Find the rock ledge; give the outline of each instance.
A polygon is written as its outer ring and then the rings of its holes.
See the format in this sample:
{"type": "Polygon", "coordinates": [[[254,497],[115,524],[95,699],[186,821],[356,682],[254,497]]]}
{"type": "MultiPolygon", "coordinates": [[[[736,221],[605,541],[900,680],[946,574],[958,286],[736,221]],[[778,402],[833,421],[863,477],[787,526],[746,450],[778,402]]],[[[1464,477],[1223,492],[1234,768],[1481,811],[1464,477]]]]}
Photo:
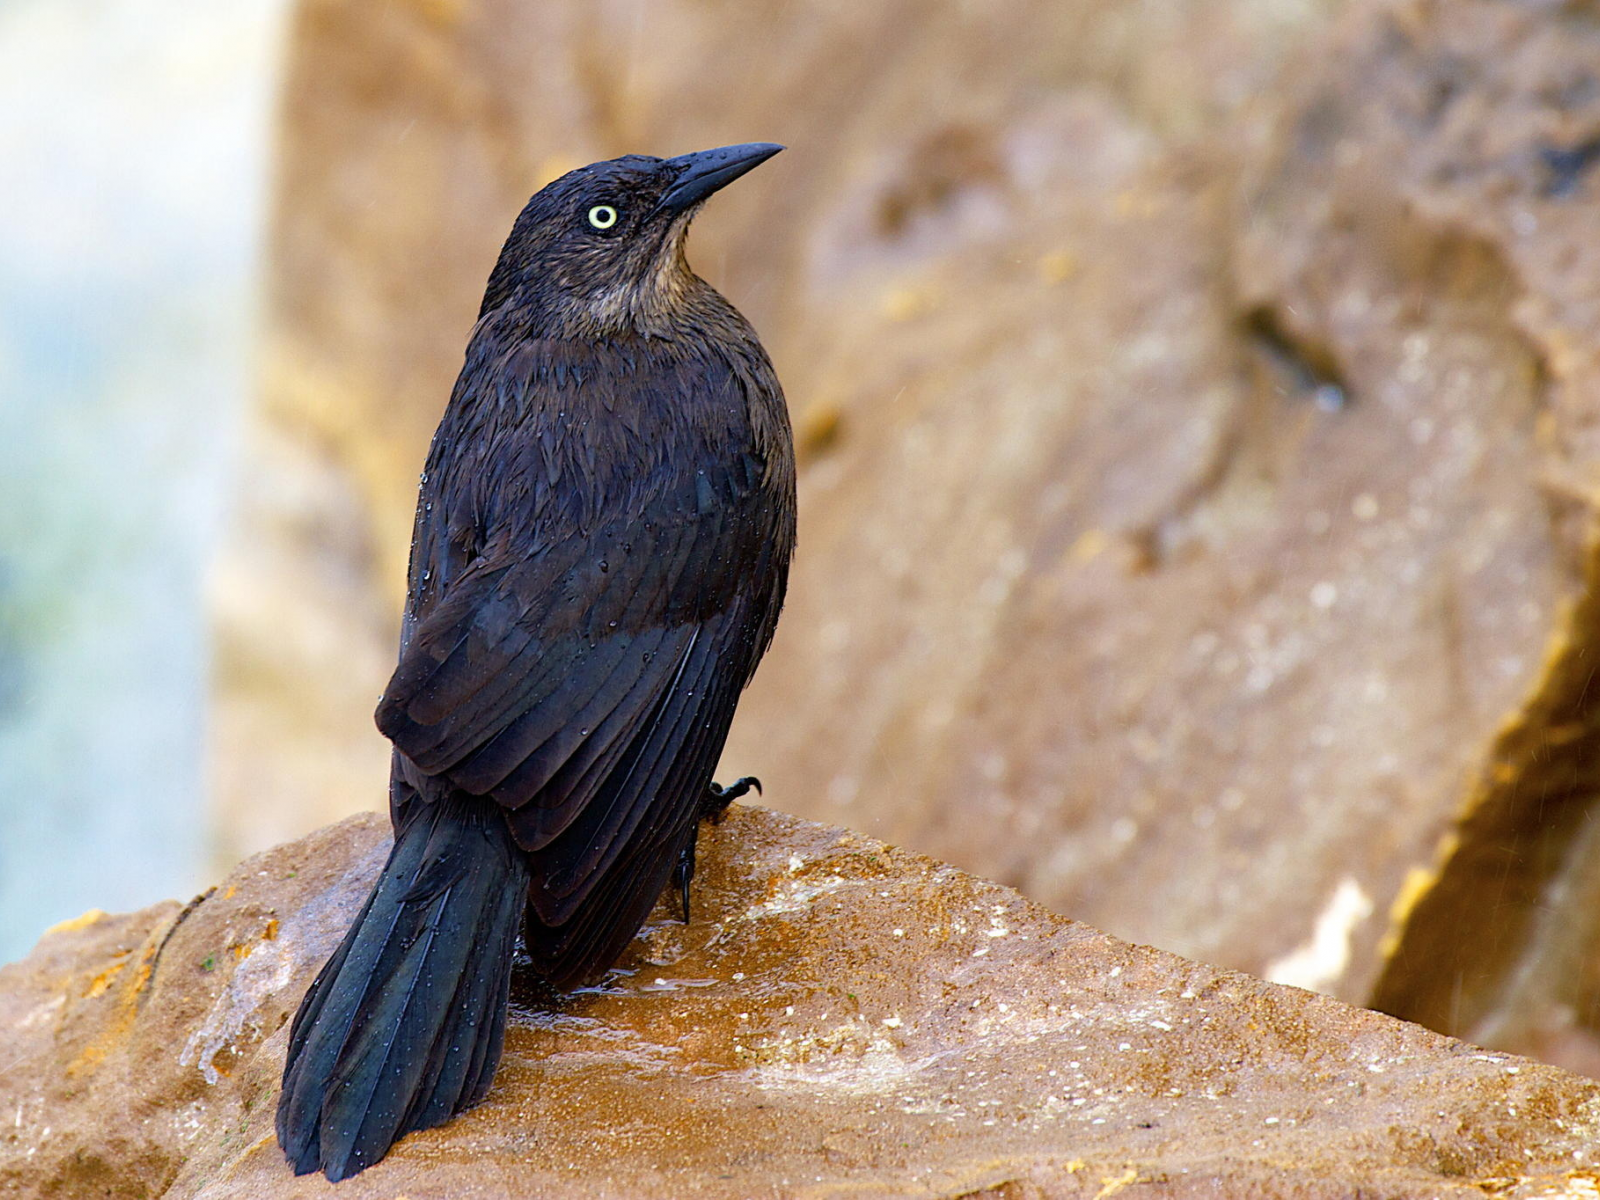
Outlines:
{"type": "Polygon", "coordinates": [[[357,817],[249,860],[204,898],[117,917],[94,913],[46,934],[29,958],[0,970],[0,1195],[200,1198],[606,1196],[1326,1196],[1447,1197],[1592,1195],[1600,1176],[1600,1086],[1549,1066],[1486,1051],[1362,1009],[1129,944],[1053,915],[1009,890],[861,836],[755,808],[737,807],[703,838],[694,925],[683,927],[662,907],[608,983],[546,1008],[530,988],[519,996],[502,1069],[487,1103],[444,1128],[407,1137],[383,1163],[335,1190],[318,1177],[292,1179],[273,1141],[271,1120],[290,1014],[379,869],[389,839],[379,817],[357,817]]]}

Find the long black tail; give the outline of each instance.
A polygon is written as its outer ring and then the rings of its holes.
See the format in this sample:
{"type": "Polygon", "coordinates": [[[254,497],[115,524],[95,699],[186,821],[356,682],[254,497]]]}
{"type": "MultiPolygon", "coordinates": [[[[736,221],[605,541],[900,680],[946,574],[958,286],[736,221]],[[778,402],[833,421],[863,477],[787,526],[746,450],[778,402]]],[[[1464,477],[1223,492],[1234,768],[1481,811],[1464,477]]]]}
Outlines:
{"type": "Polygon", "coordinates": [[[309,989],[293,1024],[277,1115],[277,1137],[296,1175],[321,1169],[332,1182],[347,1178],[379,1160],[399,1137],[412,1130],[435,1126],[484,1098],[501,1055],[515,940],[526,899],[528,870],[496,805],[469,796],[412,805],[381,876],[350,932],[309,989]]]}

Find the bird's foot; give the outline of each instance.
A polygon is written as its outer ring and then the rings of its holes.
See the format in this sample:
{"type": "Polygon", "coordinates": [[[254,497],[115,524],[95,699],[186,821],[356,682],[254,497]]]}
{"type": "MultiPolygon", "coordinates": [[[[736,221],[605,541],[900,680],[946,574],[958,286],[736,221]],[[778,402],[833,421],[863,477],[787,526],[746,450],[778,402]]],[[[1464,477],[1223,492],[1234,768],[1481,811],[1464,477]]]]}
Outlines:
{"type": "Polygon", "coordinates": [[[714,782],[709,784],[707,796],[703,802],[702,817],[715,822],[719,820],[729,805],[736,799],[743,797],[753,788],[759,794],[764,794],[760,780],[753,776],[745,776],[724,787],[714,782]]]}
{"type": "MultiPolygon", "coordinates": [[[[726,787],[711,782],[702,803],[700,816],[701,820],[719,821],[730,804],[754,788],[758,794],[763,794],[759,779],[751,776],[741,778],[726,787]]],[[[699,825],[698,820],[692,829],[688,843],[680,855],[673,877],[681,899],[684,924],[691,922],[690,886],[695,872],[695,859],[699,825]]]]}

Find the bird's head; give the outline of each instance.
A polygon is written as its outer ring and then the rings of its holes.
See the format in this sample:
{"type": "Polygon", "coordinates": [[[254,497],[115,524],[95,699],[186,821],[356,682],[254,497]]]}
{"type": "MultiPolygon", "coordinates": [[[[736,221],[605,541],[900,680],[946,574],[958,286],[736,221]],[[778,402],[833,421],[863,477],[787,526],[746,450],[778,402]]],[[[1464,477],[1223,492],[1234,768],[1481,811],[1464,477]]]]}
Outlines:
{"type": "Polygon", "coordinates": [[[701,204],[714,192],[779,152],[783,146],[750,142],[663,159],[637,154],[595,163],[562,175],[535,194],[519,215],[488,284],[482,314],[510,304],[526,309],[532,319],[555,328],[601,336],[626,330],[648,330],[667,318],[693,280],[683,252],[688,226],[701,204]]]}

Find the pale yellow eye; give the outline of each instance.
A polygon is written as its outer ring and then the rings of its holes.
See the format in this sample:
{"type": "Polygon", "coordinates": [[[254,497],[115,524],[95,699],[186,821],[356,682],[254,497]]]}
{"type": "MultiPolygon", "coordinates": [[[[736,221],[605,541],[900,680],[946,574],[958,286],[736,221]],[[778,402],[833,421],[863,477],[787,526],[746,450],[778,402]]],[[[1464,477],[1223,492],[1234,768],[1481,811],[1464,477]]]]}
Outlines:
{"type": "Polygon", "coordinates": [[[590,224],[597,229],[609,229],[616,223],[618,216],[616,209],[607,205],[598,205],[591,208],[588,212],[588,219],[590,224]]]}

